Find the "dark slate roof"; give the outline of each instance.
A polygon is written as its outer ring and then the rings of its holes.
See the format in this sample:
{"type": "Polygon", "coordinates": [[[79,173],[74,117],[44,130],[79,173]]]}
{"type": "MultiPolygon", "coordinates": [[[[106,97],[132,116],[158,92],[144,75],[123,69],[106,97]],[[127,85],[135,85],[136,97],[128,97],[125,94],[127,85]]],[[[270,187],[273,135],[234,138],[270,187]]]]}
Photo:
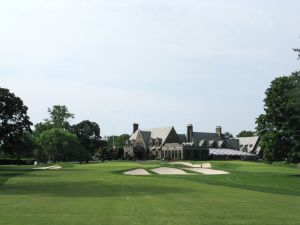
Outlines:
{"type": "Polygon", "coordinates": [[[178,134],[179,137],[182,143],[183,143],[187,142],[186,137],[186,135],[184,134],[178,134]]]}
{"type": "Polygon", "coordinates": [[[146,145],[148,144],[151,137],[151,132],[147,131],[144,131],[140,130],[141,136],[142,136],[144,141],[146,145]]]}
{"type": "Polygon", "coordinates": [[[199,132],[193,132],[193,140],[196,146],[198,146],[200,141],[203,140],[209,141],[213,140],[216,141],[222,141],[222,138],[218,136],[218,134],[217,133],[213,133],[199,132]]]}
{"type": "Polygon", "coordinates": [[[227,147],[226,145],[227,148],[239,150],[239,140],[234,138],[231,138],[226,140],[226,143],[227,147]]]}

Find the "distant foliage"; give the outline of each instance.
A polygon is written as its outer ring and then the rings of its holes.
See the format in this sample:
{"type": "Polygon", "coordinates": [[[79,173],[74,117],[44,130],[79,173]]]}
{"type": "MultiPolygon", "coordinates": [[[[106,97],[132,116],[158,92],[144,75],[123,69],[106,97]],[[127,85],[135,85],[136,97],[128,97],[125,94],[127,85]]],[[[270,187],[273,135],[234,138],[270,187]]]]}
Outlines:
{"type": "Polygon", "coordinates": [[[264,152],[264,159],[269,162],[282,160],[286,160],[289,162],[300,162],[300,143],[299,145],[300,137],[299,133],[300,127],[299,108],[300,72],[296,72],[288,76],[279,77],[272,81],[271,85],[266,92],[266,98],[264,99],[265,107],[265,113],[259,116],[256,121],[258,134],[261,136],[261,146],[264,152]]]}
{"type": "Polygon", "coordinates": [[[123,148],[125,146],[125,142],[129,139],[130,136],[127,134],[123,134],[119,136],[114,135],[116,136],[111,136],[107,137],[108,141],[108,147],[112,149],[113,148],[123,148]],[[114,147],[113,145],[114,143],[114,147]]]}
{"type": "Polygon", "coordinates": [[[240,132],[237,136],[238,137],[253,137],[255,133],[256,132],[250,131],[248,131],[244,130],[240,132]]]}
{"type": "Polygon", "coordinates": [[[224,138],[227,139],[233,138],[233,135],[229,132],[225,132],[224,134],[224,138]]]}

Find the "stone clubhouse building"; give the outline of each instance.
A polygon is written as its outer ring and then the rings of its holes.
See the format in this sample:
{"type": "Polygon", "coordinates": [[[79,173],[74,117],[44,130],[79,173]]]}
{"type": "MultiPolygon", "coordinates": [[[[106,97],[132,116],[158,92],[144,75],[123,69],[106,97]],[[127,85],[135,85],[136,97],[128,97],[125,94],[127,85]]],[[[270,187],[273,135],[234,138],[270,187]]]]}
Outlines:
{"type": "Polygon", "coordinates": [[[133,132],[129,139],[126,142],[124,148],[124,157],[131,157],[138,160],[144,160],[158,158],[162,159],[207,160],[210,158],[209,149],[230,149],[239,151],[240,147],[238,139],[230,138],[226,138],[224,134],[222,134],[222,128],[218,125],[215,133],[201,132],[194,132],[192,124],[187,125],[186,134],[178,134],[174,127],[158,128],[140,130],[138,124],[134,123],[133,126],[133,132]]]}

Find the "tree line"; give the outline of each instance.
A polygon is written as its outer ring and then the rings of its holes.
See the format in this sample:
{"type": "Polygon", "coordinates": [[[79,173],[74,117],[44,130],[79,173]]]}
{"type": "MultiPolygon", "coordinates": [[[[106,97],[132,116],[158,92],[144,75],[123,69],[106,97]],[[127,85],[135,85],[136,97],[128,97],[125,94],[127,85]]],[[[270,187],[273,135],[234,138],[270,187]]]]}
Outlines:
{"type": "Polygon", "coordinates": [[[50,117],[39,123],[33,125],[27,114],[28,109],[20,98],[16,96],[7,89],[0,87],[0,153],[2,157],[7,157],[16,158],[18,162],[21,157],[33,158],[40,162],[46,163],[47,162],[71,161],[88,162],[94,159],[102,160],[109,159],[119,159],[123,157],[123,147],[129,135],[116,136],[112,139],[116,140],[114,147],[111,143],[111,136],[104,139],[100,136],[100,127],[97,123],[86,120],[74,125],[70,125],[70,120],[74,118],[74,114],[71,113],[65,105],[55,105],[47,110],[50,117]]]}

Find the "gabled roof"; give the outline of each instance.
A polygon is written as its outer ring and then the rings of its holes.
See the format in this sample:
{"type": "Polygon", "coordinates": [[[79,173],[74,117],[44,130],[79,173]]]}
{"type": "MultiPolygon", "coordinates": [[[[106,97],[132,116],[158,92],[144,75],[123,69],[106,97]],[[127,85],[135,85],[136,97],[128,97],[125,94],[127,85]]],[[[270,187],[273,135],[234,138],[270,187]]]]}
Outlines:
{"type": "Polygon", "coordinates": [[[162,139],[162,144],[164,144],[166,139],[170,133],[173,128],[174,127],[168,127],[164,128],[154,128],[146,131],[152,132],[151,133],[151,138],[155,138],[154,139],[158,138],[162,139]]]}
{"type": "Polygon", "coordinates": [[[260,147],[258,145],[259,140],[259,136],[256,136],[252,137],[242,137],[236,138],[239,140],[240,150],[242,150],[246,149],[248,151],[246,152],[250,152],[257,151],[254,153],[259,153],[260,149],[260,147]]]}
{"type": "Polygon", "coordinates": [[[139,131],[139,129],[137,130],[130,136],[129,140],[131,141],[136,139],[137,137],[137,135],[139,131]]]}
{"type": "Polygon", "coordinates": [[[143,139],[145,144],[147,145],[149,142],[151,136],[151,132],[147,131],[140,131],[142,130],[139,131],[143,139]]]}
{"type": "Polygon", "coordinates": [[[140,129],[135,132],[135,133],[130,136],[129,140],[134,140],[137,138],[138,132],[141,132],[141,134],[146,144],[147,143],[148,145],[150,138],[155,139],[159,138],[160,139],[162,140],[162,145],[164,144],[166,139],[170,133],[172,131],[173,127],[167,127],[165,128],[155,128],[151,129],[141,130],[140,129]]]}

